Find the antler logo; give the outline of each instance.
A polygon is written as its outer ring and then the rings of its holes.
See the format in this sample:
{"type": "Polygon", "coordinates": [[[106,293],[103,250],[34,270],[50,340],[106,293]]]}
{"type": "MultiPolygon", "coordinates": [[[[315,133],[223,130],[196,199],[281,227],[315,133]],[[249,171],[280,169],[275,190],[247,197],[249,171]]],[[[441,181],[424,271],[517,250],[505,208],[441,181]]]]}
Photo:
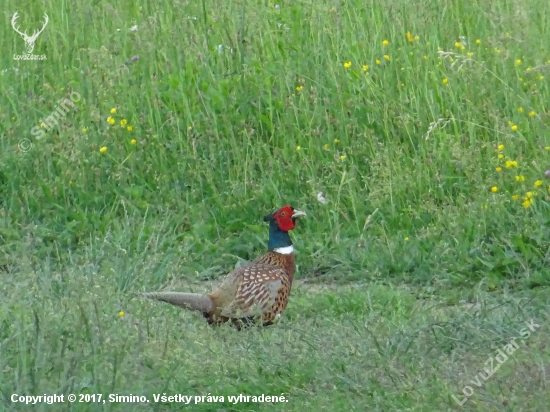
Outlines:
{"type": "Polygon", "coordinates": [[[35,30],[31,36],[27,35],[26,31],[22,33],[16,26],[16,20],[18,16],[18,12],[15,12],[11,21],[12,27],[17,33],[21,35],[26,44],[26,50],[27,54],[32,54],[35,44],[35,42],[40,33],[44,30],[49,20],[48,15],[44,13],[45,21],[41,29],[38,31],[35,30]]]}

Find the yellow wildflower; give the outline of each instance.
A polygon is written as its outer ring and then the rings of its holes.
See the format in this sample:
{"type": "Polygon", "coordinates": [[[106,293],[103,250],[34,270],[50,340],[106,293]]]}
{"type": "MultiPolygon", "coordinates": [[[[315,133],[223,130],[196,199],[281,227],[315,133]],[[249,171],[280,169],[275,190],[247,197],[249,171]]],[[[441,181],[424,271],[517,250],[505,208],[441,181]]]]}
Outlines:
{"type": "Polygon", "coordinates": [[[531,198],[524,200],[524,202],[522,202],[522,206],[525,208],[529,208],[532,204],[533,203],[533,199],[529,199],[531,198]]]}
{"type": "Polygon", "coordinates": [[[83,127],[85,128],[82,128],[82,132],[85,133],[87,132],[87,128],[83,127]]]}
{"type": "Polygon", "coordinates": [[[498,150],[504,150],[505,146],[503,144],[499,144],[501,145],[498,145],[498,150]]]}
{"type": "Polygon", "coordinates": [[[550,146],[546,146],[545,149],[545,150],[550,151],[550,146]]]}
{"type": "Polygon", "coordinates": [[[502,154],[498,154],[498,158],[501,159],[505,158],[504,157],[504,155],[502,154]]]}
{"type": "Polygon", "coordinates": [[[413,37],[410,32],[407,32],[406,35],[407,40],[409,43],[413,43],[413,37]]]}
{"type": "Polygon", "coordinates": [[[529,117],[533,117],[537,114],[536,113],[535,111],[531,111],[529,114],[529,117]]]}
{"type": "Polygon", "coordinates": [[[405,239],[405,241],[409,241],[409,237],[405,237],[404,241],[405,239]]]}
{"type": "Polygon", "coordinates": [[[468,52],[467,55],[469,57],[471,57],[475,54],[472,52],[468,52]]]}
{"type": "Polygon", "coordinates": [[[380,65],[381,61],[377,59],[376,58],[375,63],[378,65],[380,65]]]}
{"type": "Polygon", "coordinates": [[[500,167],[496,167],[495,171],[496,169],[496,172],[500,172],[498,173],[502,172],[502,168],[500,167]]]}
{"type": "Polygon", "coordinates": [[[363,65],[362,68],[362,70],[366,72],[367,71],[369,70],[369,66],[367,65],[363,65]]]}
{"type": "Polygon", "coordinates": [[[133,145],[135,145],[137,143],[136,139],[133,139],[129,142],[133,145]]]}
{"type": "Polygon", "coordinates": [[[340,158],[342,160],[344,160],[346,157],[346,155],[341,155],[340,158]]]}
{"type": "Polygon", "coordinates": [[[497,186],[493,186],[491,189],[491,190],[493,193],[497,193],[498,192],[498,188],[497,186]]]}
{"type": "Polygon", "coordinates": [[[385,55],[383,56],[385,60],[390,61],[391,59],[389,55],[385,55]]]}
{"type": "Polygon", "coordinates": [[[122,119],[120,122],[121,127],[123,127],[127,124],[127,120],[126,119],[122,119]]]}
{"type": "Polygon", "coordinates": [[[442,80],[443,84],[448,84],[448,78],[445,78],[442,80]]]}
{"type": "Polygon", "coordinates": [[[541,180],[536,180],[534,183],[534,188],[537,188],[543,185],[543,181],[541,180]]]}
{"type": "Polygon", "coordinates": [[[302,150],[301,149],[301,146],[297,146],[296,149],[298,151],[302,150]]]}
{"type": "Polygon", "coordinates": [[[514,200],[518,200],[519,196],[520,195],[514,194],[516,195],[512,195],[512,199],[514,200]]]}
{"type": "Polygon", "coordinates": [[[476,39],[475,43],[477,44],[481,44],[481,40],[480,39],[476,39]]]}
{"type": "Polygon", "coordinates": [[[122,311],[121,310],[118,314],[120,318],[124,317],[125,313],[122,311]]]}
{"type": "Polygon", "coordinates": [[[522,61],[519,59],[517,59],[516,62],[517,65],[521,65],[522,61]]]}
{"type": "Polygon", "coordinates": [[[101,153],[105,153],[107,151],[107,147],[105,146],[104,146],[99,149],[101,153]]]}
{"type": "Polygon", "coordinates": [[[521,182],[525,181],[525,177],[522,175],[517,175],[516,174],[515,179],[517,182],[521,182]]]}
{"type": "Polygon", "coordinates": [[[518,126],[516,125],[512,125],[511,128],[512,131],[516,131],[518,130],[518,126]]]}
{"type": "Polygon", "coordinates": [[[300,92],[303,88],[303,86],[301,85],[296,87],[296,91],[300,92]]]}
{"type": "Polygon", "coordinates": [[[329,145],[327,144],[326,144],[322,147],[326,150],[328,150],[329,149],[329,145]]]}
{"type": "Polygon", "coordinates": [[[458,41],[456,42],[454,43],[456,44],[454,44],[456,48],[460,48],[462,45],[462,43],[458,41]]]}
{"type": "Polygon", "coordinates": [[[338,139],[334,139],[334,143],[338,143],[341,141],[338,139]]]}
{"type": "Polygon", "coordinates": [[[110,111],[111,114],[115,114],[116,112],[116,108],[112,108],[110,111]]]}
{"type": "Polygon", "coordinates": [[[525,110],[521,107],[520,107],[516,110],[520,113],[523,113],[524,111],[525,110]]]}
{"type": "Polygon", "coordinates": [[[352,63],[350,62],[352,61],[346,61],[348,62],[344,62],[344,68],[348,69],[349,68],[350,68],[352,63]]]}
{"type": "Polygon", "coordinates": [[[524,199],[532,198],[534,194],[532,194],[534,193],[530,191],[528,192],[527,192],[525,197],[524,199]]]}
{"type": "Polygon", "coordinates": [[[131,126],[127,126],[127,130],[130,131],[134,130],[133,129],[133,127],[131,126]]]}
{"type": "Polygon", "coordinates": [[[383,40],[382,42],[383,46],[385,46],[389,45],[389,41],[387,40],[383,40]]]}

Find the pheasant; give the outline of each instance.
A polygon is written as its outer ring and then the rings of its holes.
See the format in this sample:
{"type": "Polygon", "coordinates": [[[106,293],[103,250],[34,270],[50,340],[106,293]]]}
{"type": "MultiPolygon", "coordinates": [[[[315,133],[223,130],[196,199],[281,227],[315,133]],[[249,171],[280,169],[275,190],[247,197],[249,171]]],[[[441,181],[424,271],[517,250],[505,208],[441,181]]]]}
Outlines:
{"type": "Polygon", "coordinates": [[[264,217],[264,221],[269,222],[269,229],[268,252],[249,263],[237,268],[225,276],[218,287],[209,294],[170,292],[155,292],[143,293],[142,296],[172,304],[184,308],[201,312],[209,324],[215,325],[230,321],[238,329],[255,320],[262,322],[264,326],[271,325],[278,320],[286,308],[291,290],[295,269],[292,242],[288,232],[296,227],[296,219],[307,214],[289,206],[285,206],[275,212],[264,217]]]}

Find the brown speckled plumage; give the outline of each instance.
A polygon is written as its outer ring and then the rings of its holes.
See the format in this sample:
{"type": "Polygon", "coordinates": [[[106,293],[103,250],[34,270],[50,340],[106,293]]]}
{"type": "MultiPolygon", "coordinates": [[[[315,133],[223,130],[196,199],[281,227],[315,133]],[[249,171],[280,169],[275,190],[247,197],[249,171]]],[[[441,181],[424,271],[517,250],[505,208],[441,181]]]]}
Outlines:
{"type": "MultiPolygon", "coordinates": [[[[210,324],[218,324],[230,321],[239,329],[245,324],[252,322],[259,321],[265,326],[275,323],[285,310],[289,300],[295,269],[293,251],[290,239],[286,234],[286,240],[291,246],[283,245],[283,249],[290,247],[290,251],[284,254],[271,250],[255,260],[232,271],[224,277],[218,287],[209,294],[205,295],[190,293],[164,292],[155,292],[142,294],[146,297],[167,302],[188,309],[200,311],[210,324]]],[[[295,227],[295,219],[306,214],[287,206],[269,216],[272,220],[276,220],[278,225],[275,231],[282,227],[284,234],[295,227]],[[292,223],[288,223],[284,219],[285,215],[292,219],[292,223]]]]}
{"type": "Polygon", "coordinates": [[[294,263],[293,254],[285,255],[270,251],[261,257],[248,264],[241,267],[226,275],[219,286],[209,295],[217,309],[203,314],[210,324],[221,323],[231,320],[237,326],[251,318],[261,315],[264,325],[272,324],[277,319],[277,315],[282,315],[287,305],[290,294],[294,272],[294,263]]]}

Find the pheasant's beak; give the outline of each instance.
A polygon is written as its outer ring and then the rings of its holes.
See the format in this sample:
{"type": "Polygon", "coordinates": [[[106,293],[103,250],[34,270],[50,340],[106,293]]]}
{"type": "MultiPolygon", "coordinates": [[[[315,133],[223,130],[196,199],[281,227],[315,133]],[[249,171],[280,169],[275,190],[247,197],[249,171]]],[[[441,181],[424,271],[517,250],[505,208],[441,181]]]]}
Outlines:
{"type": "Polygon", "coordinates": [[[292,216],[292,219],[295,219],[299,217],[306,216],[306,213],[302,211],[297,210],[295,209],[292,216]]]}

